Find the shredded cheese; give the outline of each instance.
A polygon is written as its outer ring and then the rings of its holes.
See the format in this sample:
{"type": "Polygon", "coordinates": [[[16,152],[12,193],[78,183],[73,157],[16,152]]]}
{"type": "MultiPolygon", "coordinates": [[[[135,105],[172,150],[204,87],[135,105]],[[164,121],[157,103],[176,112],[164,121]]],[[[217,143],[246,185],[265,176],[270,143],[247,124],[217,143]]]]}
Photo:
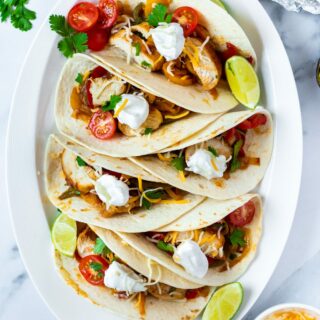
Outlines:
{"type": "Polygon", "coordinates": [[[114,116],[112,117],[116,118],[118,117],[120,113],[126,106],[128,102],[128,99],[125,99],[121,105],[114,114],[114,116]]]}
{"type": "Polygon", "coordinates": [[[143,188],[143,184],[141,176],[140,175],[137,177],[138,181],[138,188],[141,193],[143,193],[144,192],[143,188]]]}
{"type": "Polygon", "coordinates": [[[83,75],[82,79],[83,83],[86,79],[87,81],[87,77],[88,78],[90,74],[90,70],[87,70],[83,75]]]}
{"type": "Polygon", "coordinates": [[[178,119],[182,118],[186,116],[190,113],[190,111],[186,111],[177,115],[165,115],[165,119],[178,119]]]}
{"type": "Polygon", "coordinates": [[[168,156],[170,157],[168,157],[163,155],[164,154],[158,153],[157,155],[160,160],[163,161],[170,162],[171,161],[173,157],[168,156]]]}
{"type": "Polygon", "coordinates": [[[167,194],[172,198],[176,200],[180,200],[181,198],[181,196],[177,195],[173,190],[169,188],[170,189],[166,189],[167,194]]]}
{"type": "Polygon", "coordinates": [[[145,40],[142,39],[142,42],[146,49],[149,55],[153,54],[152,53],[149,47],[145,41],[145,40]]]}
{"type": "Polygon", "coordinates": [[[182,182],[185,182],[186,180],[184,172],[185,171],[179,170],[179,177],[182,182]]]}
{"type": "Polygon", "coordinates": [[[172,61],[170,61],[167,66],[167,72],[173,77],[174,77],[174,73],[173,72],[172,67],[174,64],[174,62],[172,61]]]}
{"type": "Polygon", "coordinates": [[[139,314],[142,316],[146,315],[145,314],[145,294],[143,292],[139,292],[138,295],[137,301],[135,305],[135,307],[139,310],[139,314]]]}
{"type": "Polygon", "coordinates": [[[215,159],[211,159],[211,163],[215,171],[218,171],[219,170],[214,160],[215,159]]]}
{"type": "Polygon", "coordinates": [[[199,50],[199,55],[201,55],[204,48],[207,43],[209,42],[210,38],[208,35],[207,37],[200,47],[199,50]]]}
{"type": "Polygon", "coordinates": [[[171,232],[170,232],[165,236],[164,241],[168,243],[171,243],[173,245],[176,243],[178,235],[179,235],[179,232],[175,231],[171,232]]]}

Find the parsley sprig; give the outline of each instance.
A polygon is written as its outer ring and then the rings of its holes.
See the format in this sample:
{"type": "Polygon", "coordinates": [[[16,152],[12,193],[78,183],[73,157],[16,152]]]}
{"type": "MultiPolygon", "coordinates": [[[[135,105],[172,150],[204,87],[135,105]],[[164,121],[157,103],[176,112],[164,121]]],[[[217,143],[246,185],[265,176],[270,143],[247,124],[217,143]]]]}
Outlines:
{"type": "Polygon", "coordinates": [[[172,159],[171,164],[173,167],[179,171],[184,171],[185,167],[186,167],[185,160],[184,156],[182,155],[176,158],[172,159]]]}
{"type": "Polygon", "coordinates": [[[232,245],[238,245],[242,247],[244,247],[246,244],[246,240],[244,239],[245,233],[240,229],[235,229],[231,234],[229,238],[232,245]]]}
{"type": "Polygon", "coordinates": [[[111,95],[110,98],[110,100],[106,102],[106,104],[102,106],[102,111],[109,111],[114,110],[116,106],[121,100],[122,99],[120,95],[111,95]]]}
{"type": "Polygon", "coordinates": [[[157,4],[153,9],[147,19],[148,22],[151,26],[156,27],[162,22],[170,23],[172,19],[172,14],[167,14],[167,12],[168,8],[165,5],[161,4],[157,4]]]}
{"type": "Polygon", "coordinates": [[[78,53],[85,52],[88,48],[87,44],[88,38],[87,33],[78,33],[69,25],[64,16],[60,15],[51,15],[49,18],[49,22],[51,30],[54,31],[63,38],[58,43],[58,48],[64,56],[68,58],[73,56],[74,53],[78,53]]]}
{"type": "Polygon", "coordinates": [[[32,27],[32,21],[36,19],[36,13],[25,6],[28,2],[28,0],[0,0],[0,14],[1,22],[7,21],[9,17],[11,22],[12,26],[22,31],[29,31],[32,27]]]}

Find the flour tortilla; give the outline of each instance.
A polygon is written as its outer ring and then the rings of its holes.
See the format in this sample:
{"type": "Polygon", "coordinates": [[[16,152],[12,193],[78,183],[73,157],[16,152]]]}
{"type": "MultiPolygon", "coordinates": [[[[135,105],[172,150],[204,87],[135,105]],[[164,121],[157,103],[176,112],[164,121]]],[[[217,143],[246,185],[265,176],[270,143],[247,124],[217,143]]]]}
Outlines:
{"type": "MultiPolygon", "coordinates": [[[[84,73],[88,70],[91,70],[102,63],[97,62],[92,58],[86,55],[80,54],[76,54],[74,57],[68,60],[63,69],[57,87],[55,103],[55,120],[59,131],[70,139],[98,153],[116,157],[120,157],[137,156],[152,153],[170,146],[185,138],[199,131],[218,118],[221,114],[210,115],[200,114],[191,114],[184,118],[162,126],[150,135],[144,135],[136,137],[128,137],[122,134],[118,133],[108,140],[101,140],[94,137],[84,121],[72,117],[73,110],[70,105],[70,98],[72,90],[76,84],[75,79],[79,73],[84,73]]],[[[103,65],[109,72],[114,73],[110,67],[103,65]]],[[[137,71],[144,73],[143,69],[137,71]]]]}
{"type": "Polygon", "coordinates": [[[254,111],[242,111],[227,113],[198,133],[169,148],[160,151],[165,152],[182,149],[208,140],[215,137],[237,125],[254,114],[261,113],[267,116],[267,122],[263,127],[256,129],[248,130],[247,137],[244,148],[247,156],[260,158],[260,166],[250,165],[245,170],[238,170],[230,174],[230,179],[215,179],[209,180],[197,174],[189,173],[184,183],[179,177],[178,172],[169,162],[162,161],[155,155],[151,155],[140,157],[131,158],[132,161],[159,178],[176,187],[189,192],[219,200],[231,199],[245,194],[253,189],[261,180],[265,173],[271,158],[273,143],[273,138],[272,119],[270,113],[266,110],[262,108],[258,108],[254,111]]]}
{"type": "MultiPolygon", "coordinates": [[[[72,219],[89,224],[116,231],[127,232],[145,232],[159,228],[175,220],[204,200],[204,197],[191,194],[187,194],[184,198],[190,201],[185,204],[158,204],[153,206],[149,211],[142,208],[138,209],[134,214],[125,213],[107,217],[102,216],[99,210],[94,206],[85,201],[80,197],[74,197],[62,200],[59,199],[59,196],[68,189],[65,176],[61,164],[61,155],[65,147],[59,143],[54,136],[50,136],[47,144],[45,166],[45,179],[48,197],[53,204],[63,212],[69,215],[72,219]]],[[[99,161],[103,156],[94,158],[97,160],[93,163],[90,162],[91,157],[84,157],[82,159],[89,164],[104,167],[107,161],[111,161],[110,156],[104,161],[99,161]]],[[[136,177],[142,172],[138,170],[135,176],[136,177]]],[[[130,166],[130,161],[127,160],[127,166],[130,166]]],[[[104,168],[108,169],[109,165],[104,168]]]]}
{"type": "MultiPolygon", "coordinates": [[[[141,318],[137,308],[135,306],[136,300],[127,300],[119,299],[113,295],[112,289],[102,286],[94,286],[88,283],[80,274],[77,260],[73,257],[62,256],[58,251],[54,251],[54,259],[58,271],[65,281],[69,285],[75,290],[77,294],[88,299],[93,303],[109,311],[120,314],[126,318],[135,319],[141,318]]],[[[202,311],[209,299],[214,289],[212,287],[207,297],[201,297],[181,303],[182,302],[170,302],[154,298],[151,294],[147,296],[145,306],[146,314],[144,318],[146,320],[160,319],[165,320],[171,319],[174,320],[179,319],[184,320],[189,319],[193,319],[202,311]]],[[[148,275],[147,266],[148,262],[148,258],[133,249],[128,244],[124,245],[122,240],[110,231],[97,228],[92,228],[97,234],[117,256],[134,270],[146,276],[148,275]]],[[[183,279],[174,274],[162,266],[157,266],[153,263],[152,270],[160,271],[161,275],[160,279],[169,280],[173,283],[185,287],[195,288],[200,286],[183,279]]]]}
{"type": "MultiPolygon", "coordinates": [[[[228,86],[224,81],[220,81],[216,88],[218,93],[218,98],[216,99],[208,92],[203,90],[199,85],[187,86],[182,86],[169,82],[163,74],[144,71],[142,73],[139,66],[133,64],[127,65],[127,56],[119,48],[108,46],[105,50],[97,52],[91,52],[90,55],[102,62],[105,65],[113,68],[116,73],[134,82],[138,86],[143,86],[148,90],[178,105],[195,112],[204,113],[208,114],[225,112],[235,107],[238,103],[232,95],[228,86]]],[[[226,50],[226,43],[229,42],[233,44],[238,48],[244,56],[250,56],[257,61],[255,52],[248,38],[240,26],[230,14],[210,0],[193,1],[195,0],[173,0],[168,8],[171,13],[177,8],[183,6],[189,6],[195,9],[199,14],[199,23],[207,28],[212,38],[216,50],[221,51],[226,50]]],[[[146,1],[136,0],[127,0],[123,2],[126,13],[131,15],[134,8],[140,3],[146,1]]]]}
{"type": "MultiPolygon", "coordinates": [[[[154,261],[164,266],[168,269],[180,276],[190,281],[209,286],[219,286],[234,281],[242,275],[247,269],[255,256],[262,232],[262,204],[259,196],[255,195],[251,200],[255,202],[256,210],[253,221],[245,227],[250,230],[250,250],[240,262],[228,270],[220,272],[218,271],[217,267],[209,268],[208,272],[204,278],[200,279],[192,276],[185,271],[183,267],[175,263],[172,258],[165,252],[157,248],[154,244],[150,242],[141,234],[135,234],[117,233],[121,238],[131,246],[138,251],[154,261]]],[[[220,215],[220,219],[217,220],[217,216],[213,214],[211,217],[211,221],[207,220],[208,226],[224,218],[226,216],[220,215]]],[[[191,230],[197,229],[197,220],[193,220],[196,216],[193,214],[189,216],[190,222],[194,222],[194,226],[191,230]]],[[[207,205],[211,205],[209,199],[205,201],[209,201],[207,205]]],[[[200,218],[200,212],[197,217],[200,218]]],[[[188,212],[185,216],[188,217],[188,212]]]]}

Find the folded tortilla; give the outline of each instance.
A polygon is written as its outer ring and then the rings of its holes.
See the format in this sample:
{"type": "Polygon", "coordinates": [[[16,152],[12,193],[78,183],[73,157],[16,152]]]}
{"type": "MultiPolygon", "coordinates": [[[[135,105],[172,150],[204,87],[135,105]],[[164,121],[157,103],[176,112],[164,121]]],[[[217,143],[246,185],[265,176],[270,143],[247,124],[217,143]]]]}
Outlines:
{"type": "MultiPolygon", "coordinates": [[[[106,49],[98,52],[91,52],[90,55],[100,61],[106,66],[113,68],[116,73],[135,83],[136,86],[142,86],[152,93],[159,95],[168,100],[178,105],[195,112],[208,114],[225,112],[235,107],[238,103],[233,97],[229,88],[225,81],[220,81],[216,88],[217,92],[217,99],[209,91],[204,91],[199,85],[183,86],[169,82],[163,74],[158,73],[143,71],[136,65],[127,63],[127,57],[125,53],[116,47],[108,46],[106,49]]],[[[198,12],[199,16],[199,23],[207,29],[212,38],[214,46],[217,51],[222,51],[226,50],[226,43],[229,42],[236,46],[244,56],[251,56],[256,62],[256,54],[248,38],[243,30],[233,17],[223,9],[210,0],[203,0],[199,1],[189,0],[175,0],[170,3],[169,12],[173,12],[176,8],[184,6],[190,6],[198,12]]],[[[125,11],[129,16],[133,10],[139,3],[147,1],[135,0],[128,0],[123,2],[125,11]]]]}
{"type": "MultiPolygon", "coordinates": [[[[63,69],[57,86],[55,102],[55,120],[59,131],[70,139],[98,153],[104,154],[115,157],[120,157],[137,156],[152,153],[175,144],[181,140],[199,131],[206,126],[217,119],[221,114],[206,115],[193,113],[183,118],[167,124],[162,124],[161,127],[150,134],[146,135],[129,137],[119,133],[107,140],[101,140],[93,136],[85,123],[80,119],[76,119],[72,116],[73,110],[70,105],[70,98],[72,90],[75,85],[75,80],[79,72],[83,74],[88,70],[92,70],[97,66],[103,63],[97,62],[92,58],[83,54],[76,54],[74,57],[68,60],[63,69]]],[[[108,65],[102,66],[108,71],[113,74],[115,73],[108,65]]],[[[140,89],[154,93],[142,86],[141,85],[140,89]]],[[[137,69],[137,73],[145,73],[145,71],[137,69]]],[[[135,81],[127,81],[134,85],[135,81]]],[[[126,79],[122,74],[119,78],[126,79]]],[[[161,96],[156,93],[155,96],[161,96]]]]}
{"type": "Polygon", "coordinates": [[[82,158],[89,165],[101,167],[110,170],[122,173],[123,168],[125,167],[124,172],[134,177],[140,176],[146,180],[158,182],[159,180],[146,172],[140,167],[136,165],[127,159],[121,159],[98,155],[84,148],[62,138],[59,139],[55,136],[51,135],[49,138],[46,151],[45,170],[45,179],[48,197],[53,204],[55,206],[75,220],[116,231],[127,232],[143,232],[159,228],[175,220],[204,200],[204,197],[191,194],[186,194],[183,199],[189,200],[187,203],[179,204],[164,204],[160,203],[155,205],[149,210],[141,208],[137,209],[134,213],[121,213],[108,217],[104,217],[99,209],[96,205],[89,202],[78,196],[65,199],[59,199],[60,195],[64,193],[68,188],[68,184],[62,167],[61,158],[62,153],[66,149],[71,151],[82,158]]]}
{"type": "Polygon", "coordinates": [[[267,123],[260,128],[248,130],[244,147],[247,156],[252,157],[260,158],[260,165],[249,165],[245,170],[237,170],[230,174],[229,179],[217,178],[209,180],[202,176],[194,173],[189,173],[184,181],[181,180],[176,169],[172,166],[170,162],[162,161],[155,155],[151,155],[139,157],[131,158],[132,161],[160,179],[180,189],[200,195],[219,200],[225,200],[237,197],[251,191],[262,179],[266,171],[272,155],[273,139],[273,132],[272,119],[270,113],[266,110],[260,107],[252,111],[244,111],[232,112],[225,114],[202,130],[201,131],[169,148],[164,149],[159,153],[183,149],[189,146],[197,144],[206,141],[219,135],[236,126],[253,115],[259,113],[264,114],[267,118],[267,123]]]}

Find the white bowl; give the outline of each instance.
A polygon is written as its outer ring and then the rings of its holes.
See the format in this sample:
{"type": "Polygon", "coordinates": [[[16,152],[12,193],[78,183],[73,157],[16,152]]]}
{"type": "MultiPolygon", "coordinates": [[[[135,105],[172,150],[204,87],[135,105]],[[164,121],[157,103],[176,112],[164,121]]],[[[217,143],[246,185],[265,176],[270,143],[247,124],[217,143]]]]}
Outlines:
{"type": "Polygon", "coordinates": [[[285,304],[280,304],[269,308],[256,317],[255,320],[264,320],[265,317],[268,316],[272,315],[273,312],[289,309],[303,309],[303,310],[311,312],[311,315],[317,317],[317,320],[320,319],[320,309],[315,308],[311,306],[302,304],[294,303],[283,303],[285,304]]]}

